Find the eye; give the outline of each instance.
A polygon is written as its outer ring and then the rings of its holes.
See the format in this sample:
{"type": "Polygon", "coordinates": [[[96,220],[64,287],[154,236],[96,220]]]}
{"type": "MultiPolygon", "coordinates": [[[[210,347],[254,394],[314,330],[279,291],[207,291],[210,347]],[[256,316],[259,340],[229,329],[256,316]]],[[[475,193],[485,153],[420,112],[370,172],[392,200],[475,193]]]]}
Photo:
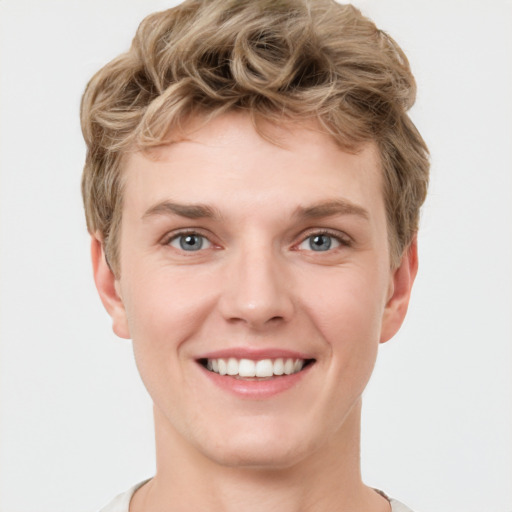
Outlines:
{"type": "Polygon", "coordinates": [[[175,236],[169,240],[168,244],[173,247],[188,252],[199,251],[203,249],[207,249],[211,247],[211,242],[205,237],[199,234],[195,233],[186,233],[175,236]]]}
{"type": "Polygon", "coordinates": [[[329,234],[323,233],[317,233],[309,236],[305,239],[298,245],[298,249],[303,250],[309,250],[317,252],[323,252],[340,247],[342,243],[339,238],[329,234]]]}

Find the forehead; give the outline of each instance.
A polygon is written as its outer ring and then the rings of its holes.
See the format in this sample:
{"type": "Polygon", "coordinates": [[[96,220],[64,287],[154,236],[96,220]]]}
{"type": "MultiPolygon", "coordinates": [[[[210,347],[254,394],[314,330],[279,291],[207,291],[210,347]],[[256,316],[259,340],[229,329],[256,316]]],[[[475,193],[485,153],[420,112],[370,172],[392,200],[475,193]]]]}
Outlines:
{"type": "Polygon", "coordinates": [[[268,123],[257,130],[249,116],[238,113],[228,113],[207,122],[198,120],[190,125],[186,136],[170,144],[142,152],[132,153],[126,157],[123,176],[125,199],[133,206],[144,207],[141,203],[167,199],[167,194],[192,201],[220,201],[224,203],[235,195],[257,205],[258,201],[284,200],[283,205],[288,202],[320,199],[330,194],[335,199],[346,195],[362,203],[382,202],[382,176],[379,157],[375,144],[368,143],[355,152],[343,151],[318,123],[290,123],[278,126],[268,123]]]}

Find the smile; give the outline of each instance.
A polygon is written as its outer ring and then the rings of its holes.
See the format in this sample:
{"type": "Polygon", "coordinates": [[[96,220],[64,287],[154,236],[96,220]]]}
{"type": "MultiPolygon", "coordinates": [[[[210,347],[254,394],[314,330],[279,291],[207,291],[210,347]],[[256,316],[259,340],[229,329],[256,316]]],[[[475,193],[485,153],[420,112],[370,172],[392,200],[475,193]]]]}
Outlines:
{"type": "Polygon", "coordinates": [[[242,378],[270,378],[275,376],[292,375],[301,371],[306,365],[310,364],[313,360],[287,358],[265,359],[257,360],[229,357],[231,358],[222,358],[204,359],[200,361],[207,370],[223,376],[227,375],[242,378]]]}

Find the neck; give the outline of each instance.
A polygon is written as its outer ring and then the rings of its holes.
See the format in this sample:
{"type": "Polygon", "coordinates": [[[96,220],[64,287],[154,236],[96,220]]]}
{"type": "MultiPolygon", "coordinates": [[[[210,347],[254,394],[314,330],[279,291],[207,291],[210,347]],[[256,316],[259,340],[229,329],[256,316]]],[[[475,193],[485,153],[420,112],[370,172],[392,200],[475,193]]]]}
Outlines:
{"type": "Polygon", "coordinates": [[[155,477],[135,494],[130,505],[130,512],[158,512],[166,510],[205,510],[212,512],[238,512],[241,508],[246,510],[249,503],[251,512],[297,512],[301,511],[316,512],[339,510],[382,512],[389,511],[389,505],[386,500],[362,483],[360,471],[360,423],[361,403],[359,402],[348,415],[341,428],[332,439],[328,439],[315,453],[289,467],[280,468],[227,466],[220,465],[184,441],[155,408],[156,445],[157,451],[157,472],[155,477]]]}

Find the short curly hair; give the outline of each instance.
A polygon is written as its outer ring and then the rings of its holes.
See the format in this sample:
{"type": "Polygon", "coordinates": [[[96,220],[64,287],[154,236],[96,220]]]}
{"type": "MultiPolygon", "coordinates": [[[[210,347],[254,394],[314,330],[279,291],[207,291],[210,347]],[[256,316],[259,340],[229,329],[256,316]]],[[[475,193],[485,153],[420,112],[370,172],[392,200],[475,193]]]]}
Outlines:
{"type": "Polygon", "coordinates": [[[263,120],[273,122],[317,120],[344,150],[355,151],[370,140],[376,143],[380,154],[392,265],[396,266],[418,229],[419,211],[427,192],[429,169],[428,148],[407,113],[415,101],[416,87],[406,56],[394,40],[351,5],[341,5],[332,0],[187,0],[178,6],[149,16],[142,21],[129,50],[112,61],[95,74],[86,87],[81,104],[82,131],[87,145],[87,155],[81,184],[88,230],[101,236],[108,262],[115,274],[119,275],[119,237],[123,196],[122,159],[130,151],[139,151],[167,143],[173,131],[181,130],[191,116],[206,114],[212,116],[234,110],[247,111],[256,122],[263,120]]]}

